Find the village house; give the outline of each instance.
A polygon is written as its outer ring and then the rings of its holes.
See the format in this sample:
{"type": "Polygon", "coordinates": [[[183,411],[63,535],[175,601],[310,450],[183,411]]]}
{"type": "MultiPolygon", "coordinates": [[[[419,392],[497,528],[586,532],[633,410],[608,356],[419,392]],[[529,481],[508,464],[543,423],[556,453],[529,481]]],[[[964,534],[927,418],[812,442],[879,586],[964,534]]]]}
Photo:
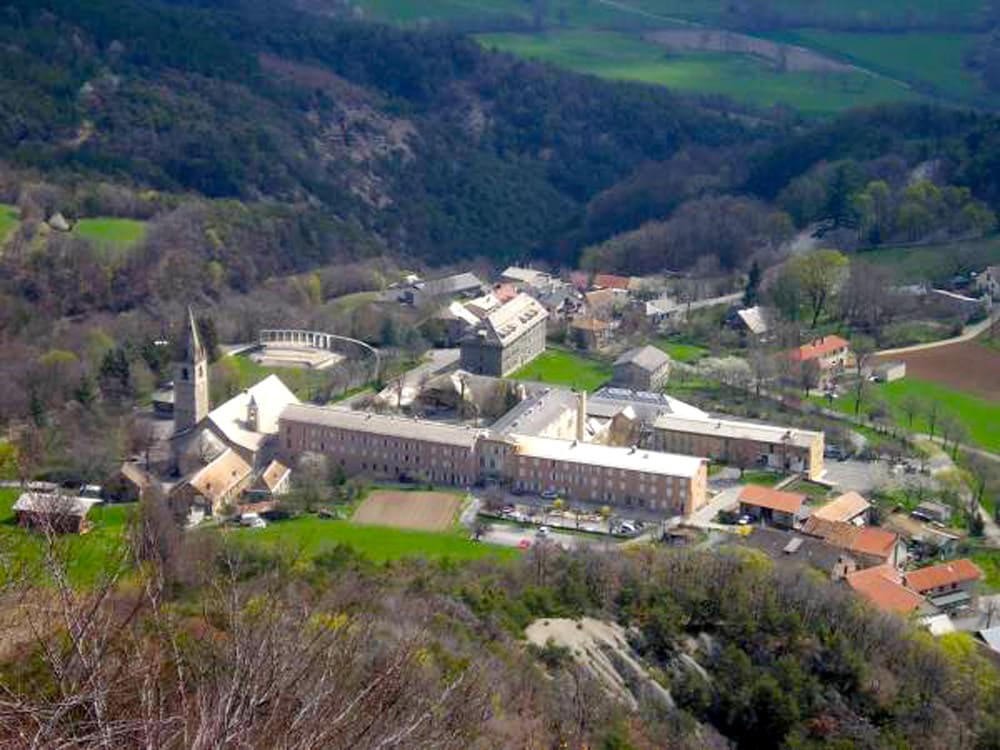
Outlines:
{"type": "Polygon", "coordinates": [[[978,275],[976,282],[978,290],[989,299],[995,302],[1000,300],[1000,265],[992,265],[985,268],[983,272],[978,275]]]}
{"type": "Polygon", "coordinates": [[[275,499],[289,492],[291,485],[291,469],[279,460],[274,460],[256,477],[244,493],[245,500],[249,502],[262,502],[275,499]]]}
{"type": "Polygon", "coordinates": [[[23,528],[39,530],[44,532],[81,534],[89,531],[91,525],[87,518],[92,507],[101,501],[97,499],[51,493],[44,493],[28,491],[21,494],[12,507],[17,524],[23,528]]]}
{"type": "Polygon", "coordinates": [[[769,329],[768,316],[764,308],[758,305],[748,308],[736,309],[728,315],[725,322],[728,327],[749,339],[762,340],[767,336],[769,329]]]}
{"type": "Polygon", "coordinates": [[[903,576],[904,584],[910,589],[925,597],[939,609],[946,611],[972,604],[976,591],[976,586],[983,576],[982,570],[974,563],[967,559],[958,559],[907,572],[903,576]]]}
{"type": "Polygon", "coordinates": [[[470,298],[478,296],[488,288],[474,273],[465,272],[434,280],[424,281],[415,281],[398,291],[397,297],[400,302],[419,307],[441,298],[470,298]]]}
{"type": "Polygon", "coordinates": [[[570,327],[570,337],[573,344],[581,349],[594,351],[602,349],[610,344],[615,326],[610,322],[596,318],[577,315],[571,320],[570,327]]]}
{"type": "Polygon", "coordinates": [[[105,483],[105,491],[110,499],[121,503],[138,501],[158,483],[152,475],[136,463],[132,462],[125,462],[111,479],[105,483]]]}
{"type": "Polygon", "coordinates": [[[631,285],[631,279],[628,277],[607,273],[598,273],[593,276],[592,285],[593,289],[600,289],[617,290],[623,292],[629,292],[631,285]]]}
{"type": "Polygon", "coordinates": [[[944,529],[932,523],[920,520],[915,514],[908,515],[901,513],[892,513],[882,521],[882,527],[897,534],[907,543],[910,555],[918,559],[949,557],[955,555],[962,538],[959,534],[944,529]]]}
{"type": "Polygon", "coordinates": [[[846,580],[849,587],[883,612],[905,615],[914,614],[928,614],[934,612],[935,608],[927,602],[925,598],[918,593],[906,587],[903,583],[903,576],[897,568],[888,564],[881,564],[848,574],[846,580]]]}
{"type": "Polygon", "coordinates": [[[829,521],[813,516],[805,520],[802,526],[803,533],[818,537],[830,544],[848,551],[857,561],[860,567],[871,567],[877,565],[888,564],[900,569],[907,561],[907,552],[905,544],[897,534],[881,528],[866,526],[857,526],[851,523],[829,521]]]}
{"type": "Polygon", "coordinates": [[[841,495],[813,511],[810,517],[838,523],[846,523],[861,526],[867,525],[870,519],[871,505],[863,496],[853,490],[841,495]]]}
{"type": "Polygon", "coordinates": [[[234,450],[226,448],[218,457],[186,479],[175,485],[168,496],[169,505],[177,517],[186,519],[190,522],[198,520],[203,516],[220,514],[225,508],[237,506],[241,494],[249,485],[253,478],[253,467],[234,450]]]}
{"type": "Polygon", "coordinates": [[[806,496],[800,493],[781,491],[758,485],[750,484],[743,488],[739,496],[739,512],[755,521],[759,521],[776,527],[790,529],[796,528],[799,524],[806,499],[806,496]]]}
{"type": "Polygon", "coordinates": [[[671,362],[670,357],[660,349],[649,345],[629,350],[616,359],[613,365],[613,377],[611,382],[615,386],[641,391],[659,391],[665,386],[669,377],[671,362]]]}
{"type": "Polygon", "coordinates": [[[815,362],[818,369],[818,388],[829,388],[836,377],[852,366],[854,361],[850,349],[848,341],[836,335],[829,335],[817,339],[790,351],[787,356],[792,363],[794,368],[800,368],[811,362],[815,362]]]}
{"type": "Polygon", "coordinates": [[[651,444],[656,450],[705,456],[735,466],[746,468],[758,466],[771,468],[780,471],[801,473],[813,480],[820,478],[824,471],[824,434],[819,432],[758,423],[729,420],[692,417],[674,414],[659,416],[652,424],[651,444]]]}
{"type": "Polygon", "coordinates": [[[461,368],[471,373],[503,377],[523,367],[546,350],[546,311],[535,299],[525,294],[519,294],[516,298],[491,312],[473,329],[466,334],[461,343],[461,368]]]}
{"type": "Polygon", "coordinates": [[[552,280],[548,273],[529,268],[514,266],[510,266],[501,273],[501,282],[509,283],[517,287],[519,291],[524,291],[527,289],[534,289],[552,280]]]}
{"type": "Polygon", "coordinates": [[[915,509],[911,512],[912,516],[920,520],[942,524],[948,524],[952,516],[952,509],[948,506],[944,504],[931,501],[923,501],[917,505],[915,509]]]}

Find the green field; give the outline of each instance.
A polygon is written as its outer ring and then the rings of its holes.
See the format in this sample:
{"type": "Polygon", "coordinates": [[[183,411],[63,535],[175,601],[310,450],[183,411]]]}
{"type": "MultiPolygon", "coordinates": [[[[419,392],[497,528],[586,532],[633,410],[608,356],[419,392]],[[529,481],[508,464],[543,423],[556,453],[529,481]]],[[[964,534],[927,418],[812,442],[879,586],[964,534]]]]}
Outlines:
{"type": "MultiPolygon", "coordinates": [[[[818,25],[828,22],[856,26],[877,23],[929,27],[960,23],[971,24],[977,21],[982,11],[982,0],[909,0],[905,4],[888,0],[845,0],[819,5],[811,0],[772,0],[769,9],[818,25]]],[[[719,24],[728,5],[720,0],[618,0],[614,4],[577,0],[553,0],[546,4],[545,26],[599,26],[603,28],[629,28],[638,23],[659,28],[678,23],[719,24]]],[[[523,0],[362,0],[356,4],[370,17],[405,24],[432,22],[487,28],[515,19],[524,23],[532,20],[531,5],[523,0]]]]}
{"type": "Polygon", "coordinates": [[[985,93],[975,75],[964,66],[963,57],[968,48],[975,42],[975,36],[971,34],[920,32],[885,34],[834,32],[818,30],[802,30],[774,36],[776,39],[802,45],[838,57],[844,58],[860,66],[896,79],[931,88],[936,94],[954,98],[974,98],[985,93]]]}
{"type": "Polygon", "coordinates": [[[19,211],[17,207],[5,204],[0,204],[0,242],[3,242],[12,231],[16,228],[19,223],[19,211]]]}
{"type": "Polygon", "coordinates": [[[129,219],[102,217],[80,219],[74,227],[74,232],[81,237],[89,240],[113,259],[133,247],[145,238],[147,227],[146,222],[129,219]]]}
{"type": "Polygon", "coordinates": [[[697,361],[707,354],[708,350],[703,347],[691,344],[679,342],[666,338],[661,338],[653,342],[654,345],[666,353],[675,361],[686,363],[697,361]]]}
{"type": "Polygon", "coordinates": [[[859,252],[855,257],[890,269],[898,283],[916,283],[924,281],[942,281],[962,272],[981,270],[983,266],[1000,262],[1000,237],[995,236],[982,239],[914,247],[878,249],[859,252]]]}
{"type": "MultiPolygon", "coordinates": [[[[56,548],[61,557],[67,561],[67,572],[74,585],[86,586],[95,584],[122,554],[126,525],[135,505],[99,505],[92,509],[88,517],[93,525],[92,531],[83,535],[66,535],[58,538],[56,548]]],[[[19,489],[0,488],[0,561],[5,565],[12,564],[13,572],[20,570],[34,577],[42,576],[43,542],[39,535],[16,526],[12,507],[21,493],[19,489]]],[[[0,569],[0,581],[7,575],[7,571],[0,569]]]]}
{"type": "Polygon", "coordinates": [[[810,116],[828,115],[854,106],[916,98],[916,94],[895,82],[861,73],[831,73],[781,72],[768,62],[753,56],[716,53],[672,55],[660,47],[624,33],[594,30],[571,30],[536,34],[503,33],[481,35],[477,37],[485,46],[606,78],[659,84],[679,91],[725,95],[746,103],[766,107],[781,105],[795,108],[810,116]]]}
{"type": "Polygon", "coordinates": [[[597,390],[611,378],[612,372],[610,365],[566,351],[549,349],[510,377],[517,379],[542,382],[568,386],[589,391],[597,390]]]}
{"type": "Polygon", "coordinates": [[[304,516],[292,520],[276,522],[261,530],[240,529],[225,532],[242,542],[249,542],[276,549],[287,549],[311,558],[338,545],[347,545],[374,562],[381,563],[405,558],[471,560],[487,557],[512,558],[520,554],[516,549],[482,544],[471,541],[466,532],[435,532],[412,531],[377,526],[357,525],[341,520],[325,519],[315,516],[304,516]]]}
{"type": "Polygon", "coordinates": [[[218,403],[240,391],[245,390],[272,374],[277,375],[292,392],[301,400],[311,400],[330,382],[331,372],[327,370],[314,370],[291,368],[271,368],[260,365],[247,356],[224,356],[212,366],[212,376],[215,387],[212,394],[213,402],[218,403]]]}
{"type": "MultiPolygon", "coordinates": [[[[1000,403],[976,397],[935,383],[908,378],[886,384],[871,384],[867,390],[862,408],[880,398],[888,403],[895,420],[900,426],[908,427],[908,420],[900,406],[908,396],[916,397],[926,404],[936,401],[940,404],[938,423],[943,416],[950,415],[959,419],[969,432],[969,440],[983,448],[995,452],[1000,452],[1000,403]]],[[[832,402],[835,408],[849,414],[854,413],[854,398],[848,394],[832,402]]],[[[930,431],[925,415],[916,415],[913,424],[913,430],[925,433],[930,431]]]]}

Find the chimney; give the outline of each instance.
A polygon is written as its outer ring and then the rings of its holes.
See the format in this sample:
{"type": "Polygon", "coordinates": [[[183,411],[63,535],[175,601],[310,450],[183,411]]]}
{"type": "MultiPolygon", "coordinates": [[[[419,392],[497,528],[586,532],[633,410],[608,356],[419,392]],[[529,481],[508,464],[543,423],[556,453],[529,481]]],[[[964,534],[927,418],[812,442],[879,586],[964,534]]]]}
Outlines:
{"type": "Polygon", "coordinates": [[[587,412],[587,395],[585,390],[581,390],[577,395],[576,439],[580,442],[584,442],[585,436],[585,431],[587,412]]]}

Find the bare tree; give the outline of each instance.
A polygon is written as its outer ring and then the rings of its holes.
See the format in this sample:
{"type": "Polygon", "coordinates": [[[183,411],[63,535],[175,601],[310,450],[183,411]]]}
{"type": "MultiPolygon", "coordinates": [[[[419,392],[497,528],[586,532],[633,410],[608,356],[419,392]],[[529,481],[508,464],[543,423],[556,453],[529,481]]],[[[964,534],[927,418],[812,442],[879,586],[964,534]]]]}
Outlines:
{"type": "Polygon", "coordinates": [[[855,404],[854,413],[856,417],[860,415],[867,381],[866,373],[869,369],[875,350],[874,341],[867,337],[860,336],[851,341],[851,345],[855,362],[855,404]]]}

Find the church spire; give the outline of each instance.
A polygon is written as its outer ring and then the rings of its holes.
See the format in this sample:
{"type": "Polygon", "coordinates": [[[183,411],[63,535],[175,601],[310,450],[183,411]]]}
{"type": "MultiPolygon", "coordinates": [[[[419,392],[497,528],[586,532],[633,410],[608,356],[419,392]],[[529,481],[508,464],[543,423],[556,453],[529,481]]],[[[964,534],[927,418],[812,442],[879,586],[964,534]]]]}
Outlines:
{"type": "Polygon", "coordinates": [[[196,427],[207,416],[209,408],[209,378],[207,357],[192,308],[188,307],[186,321],[182,331],[183,343],[179,352],[179,358],[174,367],[174,422],[176,434],[183,433],[196,427]]]}
{"type": "Polygon", "coordinates": [[[201,337],[199,333],[196,319],[195,319],[192,307],[189,305],[187,310],[188,314],[187,329],[185,332],[185,343],[183,355],[184,359],[189,363],[193,365],[206,359],[205,351],[201,341],[201,337]]]}

